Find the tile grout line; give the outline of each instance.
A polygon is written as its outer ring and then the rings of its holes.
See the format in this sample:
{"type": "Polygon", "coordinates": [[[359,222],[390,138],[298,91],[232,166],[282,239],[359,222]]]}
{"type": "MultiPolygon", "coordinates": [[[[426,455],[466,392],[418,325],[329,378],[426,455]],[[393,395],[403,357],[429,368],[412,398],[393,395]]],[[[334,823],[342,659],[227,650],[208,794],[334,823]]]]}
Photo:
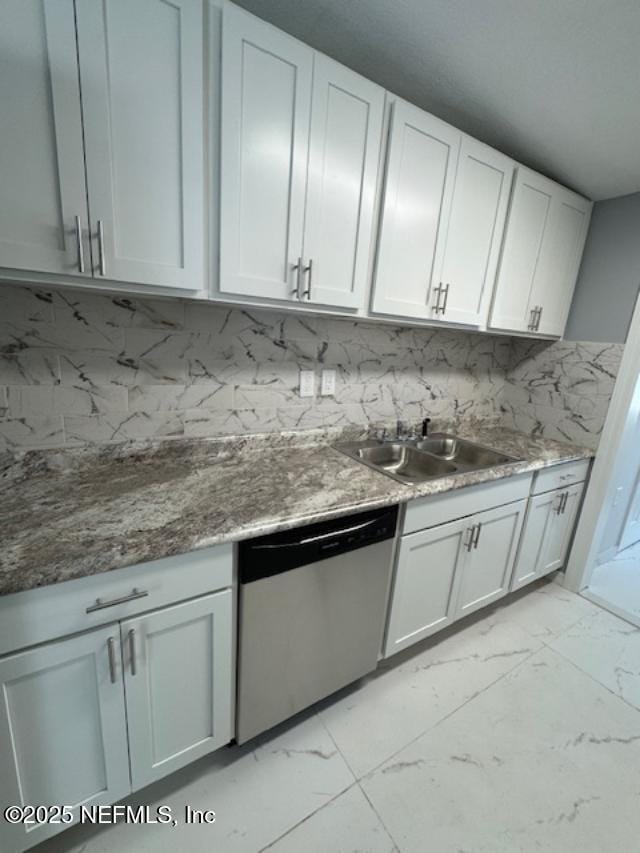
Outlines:
{"type": "Polygon", "coordinates": [[[357,778],[358,783],[371,776],[390,760],[394,758],[405,749],[413,744],[427,733],[433,731],[442,723],[495,685],[504,678],[513,672],[521,666],[534,655],[543,649],[539,648],[531,651],[520,661],[500,675],[484,687],[474,693],[458,706],[450,711],[431,726],[428,727],[365,773],[357,778]]]}
{"type": "Polygon", "coordinates": [[[318,718],[325,729],[329,737],[335,746],[355,780],[355,784],[360,790],[388,836],[394,847],[394,852],[400,849],[392,834],[379,813],[362,787],[360,780],[350,764],[348,760],[341,750],[333,735],[320,714],[318,714],[318,718]]]}
{"type": "Polygon", "coordinates": [[[613,696],[621,701],[636,712],[640,714],[640,708],[628,701],[625,697],[618,693],[617,693],[590,673],[581,668],[577,663],[568,657],[561,651],[550,646],[547,646],[548,650],[554,653],[564,661],[570,664],[579,672],[587,677],[593,682],[608,692],[613,696]]]}

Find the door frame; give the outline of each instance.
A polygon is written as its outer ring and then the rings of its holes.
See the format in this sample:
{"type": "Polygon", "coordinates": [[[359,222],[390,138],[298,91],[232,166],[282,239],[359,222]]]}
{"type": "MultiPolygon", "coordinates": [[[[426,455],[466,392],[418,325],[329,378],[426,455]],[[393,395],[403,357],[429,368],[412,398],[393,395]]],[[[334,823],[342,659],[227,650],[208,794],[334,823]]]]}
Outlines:
{"type": "Polygon", "coordinates": [[[618,374],[584,501],[565,575],[560,581],[566,588],[578,593],[588,587],[596,562],[600,544],[614,496],[619,471],[628,461],[623,458],[623,449],[637,425],[640,414],[640,299],[637,297],[618,374]]]}

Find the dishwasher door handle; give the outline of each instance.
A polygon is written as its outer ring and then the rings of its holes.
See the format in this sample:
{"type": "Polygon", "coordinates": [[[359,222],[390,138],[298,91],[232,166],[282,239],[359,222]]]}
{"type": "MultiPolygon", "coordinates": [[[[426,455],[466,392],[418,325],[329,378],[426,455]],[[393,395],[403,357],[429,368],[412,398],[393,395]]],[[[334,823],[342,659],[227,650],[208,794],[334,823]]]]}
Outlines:
{"type": "Polygon", "coordinates": [[[379,523],[380,519],[374,519],[363,523],[346,528],[296,540],[292,542],[268,544],[257,544],[252,546],[252,550],[276,550],[284,548],[298,547],[320,541],[322,541],[357,531],[362,530],[379,523]]]}

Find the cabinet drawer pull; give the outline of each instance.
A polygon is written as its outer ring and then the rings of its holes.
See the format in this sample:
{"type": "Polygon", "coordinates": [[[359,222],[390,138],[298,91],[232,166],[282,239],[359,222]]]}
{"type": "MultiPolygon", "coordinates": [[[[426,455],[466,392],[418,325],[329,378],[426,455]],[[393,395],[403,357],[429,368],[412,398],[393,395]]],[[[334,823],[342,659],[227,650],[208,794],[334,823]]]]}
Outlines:
{"type": "Polygon", "coordinates": [[[475,538],[473,544],[473,548],[476,549],[478,548],[478,544],[479,542],[482,525],[481,523],[478,523],[476,530],[475,538]]]}
{"type": "Polygon", "coordinates": [[[82,235],[81,221],[80,216],[75,216],[75,222],[77,245],[77,257],[78,269],[80,273],[85,273],[84,255],[84,251],[82,235]]]}
{"type": "Polygon", "coordinates": [[[130,594],[114,599],[107,601],[103,601],[98,598],[93,605],[86,608],[86,613],[89,614],[104,609],[146,597],[149,595],[148,591],[142,590],[138,590],[134,588],[130,594]]]}
{"type": "Polygon", "coordinates": [[[538,306],[537,311],[537,315],[535,325],[535,330],[539,332],[541,318],[542,314],[543,308],[542,306],[538,306]]]}
{"type": "Polygon", "coordinates": [[[97,220],[97,227],[98,245],[99,253],[99,271],[101,276],[106,277],[106,263],[104,241],[104,232],[102,220],[97,220]]]}
{"type": "Polygon", "coordinates": [[[128,635],[130,657],[131,675],[136,677],[137,671],[136,652],[135,641],[136,633],[134,628],[129,630],[128,635]]]}
{"type": "Polygon", "coordinates": [[[117,680],[117,668],[116,661],[115,640],[113,637],[109,637],[107,641],[108,658],[109,664],[110,679],[112,684],[115,684],[117,680]]]}
{"type": "Polygon", "coordinates": [[[565,513],[569,495],[569,492],[565,492],[563,495],[563,499],[562,503],[561,512],[563,514],[565,513]]]}

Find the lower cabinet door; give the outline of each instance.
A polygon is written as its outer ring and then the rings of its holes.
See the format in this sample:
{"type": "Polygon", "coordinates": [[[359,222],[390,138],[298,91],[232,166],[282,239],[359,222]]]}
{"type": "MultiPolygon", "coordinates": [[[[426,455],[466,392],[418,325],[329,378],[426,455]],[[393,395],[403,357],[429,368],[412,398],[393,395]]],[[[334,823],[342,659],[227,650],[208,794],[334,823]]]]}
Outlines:
{"type": "Polygon", "coordinates": [[[555,506],[557,507],[553,513],[548,528],[545,546],[545,556],[539,570],[539,577],[564,567],[567,559],[569,547],[574,529],[584,487],[584,484],[580,483],[556,493],[555,506]]]}
{"type": "Polygon", "coordinates": [[[467,557],[461,571],[454,617],[459,618],[491,603],[500,598],[508,592],[528,500],[522,500],[474,515],[470,520],[472,524],[472,537],[469,541],[467,557]]]}
{"type": "MultiPolygon", "coordinates": [[[[130,793],[124,694],[120,661],[120,641],[116,624],[5,657],[0,662],[0,804],[22,806],[69,805],[75,821],[81,805],[87,807],[108,805],[130,793]]],[[[66,818],[47,824],[38,816],[32,825],[12,825],[0,820],[0,850],[21,851],[66,828],[66,818]]]]}
{"type": "Polygon", "coordinates": [[[135,791],[229,742],[232,736],[232,591],[225,591],[205,596],[121,623],[127,706],[132,786],[135,791]]]}
{"type": "Polygon", "coordinates": [[[462,519],[402,537],[396,570],[385,648],[385,657],[413,644],[446,626],[452,621],[455,604],[457,570],[465,552],[465,542],[470,532],[470,519],[462,519]]]}
{"type": "Polygon", "coordinates": [[[522,538],[511,585],[512,591],[530,583],[542,575],[554,569],[553,565],[549,568],[547,562],[547,556],[550,531],[556,517],[562,489],[534,496],[530,499],[522,538]]]}

